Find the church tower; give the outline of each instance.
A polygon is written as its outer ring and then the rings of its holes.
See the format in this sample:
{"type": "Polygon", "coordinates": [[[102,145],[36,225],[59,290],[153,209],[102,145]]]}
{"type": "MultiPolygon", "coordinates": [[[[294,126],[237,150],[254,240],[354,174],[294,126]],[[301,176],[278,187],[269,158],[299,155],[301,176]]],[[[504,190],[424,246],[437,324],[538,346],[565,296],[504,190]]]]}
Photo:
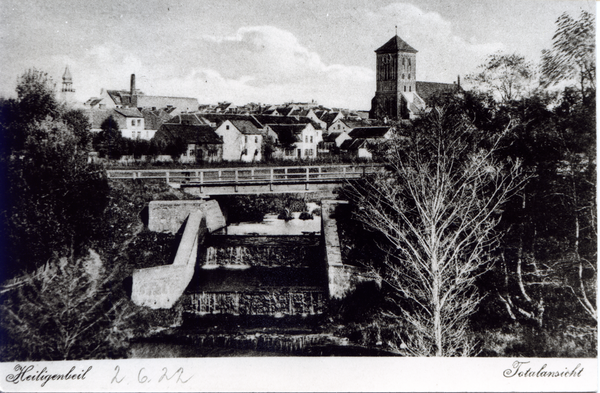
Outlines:
{"type": "Polygon", "coordinates": [[[73,87],[73,82],[71,74],[67,65],[65,71],[62,78],[63,81],[60,93],[60,100],[67,104],[74,104],[74,96],[75,90],[73,87]]]}
{"type": "Polygon", "coordinates": [[[385,44],[376,50],[376,92],[375,96],[372,100],[372,105],[370,113],[370,118],[388,118],[393,119],[404,118],[408,116],[407,109],[407,102],[412,102],[412,96],[416,89],[416,55],[417,51],[396,35],[385,44]]]}

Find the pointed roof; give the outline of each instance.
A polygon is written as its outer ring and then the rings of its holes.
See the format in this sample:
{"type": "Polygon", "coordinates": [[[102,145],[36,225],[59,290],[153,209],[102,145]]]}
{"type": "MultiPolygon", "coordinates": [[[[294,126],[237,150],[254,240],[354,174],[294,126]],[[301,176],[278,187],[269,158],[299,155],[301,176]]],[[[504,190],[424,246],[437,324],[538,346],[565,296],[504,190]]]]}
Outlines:
{"type": "Polygon", "coordinates": [[[391,38],[388,42],[376,50],[374,51],[377,53],[391,53],[402,52],[417,53],[418,51],[412,47],[399,37],[400,36],[395,35],[395,36],[391,38]]]}
{"type": "Polygon", "coordinates": [[[65,71],[62,78],[63,80],[63,82],[72,82],[72,77],[68,66],[66,66],[65,71]]]}

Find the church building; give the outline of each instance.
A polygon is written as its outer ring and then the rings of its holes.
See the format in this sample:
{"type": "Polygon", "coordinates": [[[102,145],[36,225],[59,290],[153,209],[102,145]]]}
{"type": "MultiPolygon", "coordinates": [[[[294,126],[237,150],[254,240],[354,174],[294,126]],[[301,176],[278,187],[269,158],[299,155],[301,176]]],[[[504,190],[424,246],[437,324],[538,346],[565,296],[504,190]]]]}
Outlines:
{"type": "Polygon", "coordinates": [[[417,51],[398,36],[396,35],[385,44],[376,50],[376,92],[372,102],[369,117],[379,119],[407,119],[416,117],[422,111],[426,109],[428,99],[439,92],[446,91],[450,92],[460,88],[460,84],[421,82],[416,80],[417,61],[416,57],[417,51]]]}

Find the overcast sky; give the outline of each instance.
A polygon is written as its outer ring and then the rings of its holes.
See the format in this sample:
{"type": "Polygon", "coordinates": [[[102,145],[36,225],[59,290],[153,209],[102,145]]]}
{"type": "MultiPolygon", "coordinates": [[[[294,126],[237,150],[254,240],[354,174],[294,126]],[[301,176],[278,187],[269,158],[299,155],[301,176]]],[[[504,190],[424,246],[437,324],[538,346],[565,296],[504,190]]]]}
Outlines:
{"type": "Polygon", "coordinates": [[[450,83],[476,69],[488,55],[497,51],[522,54],[537,62],[543,48],[550,48],[557,17],[566,11],[577,18],[582,9],[595,13],[594,0],[423,0],[398,2],[379,0],[256,0],[180,1],[176,0],[78,1],[0,0],[0,96],[13,95],[17,77],[30,67],[47,71],[59,85],[66,64],[70,67],[78,100],[82,101],[99,94],[101,88],[128,89],[130,74],[136,73],[137,87],[147,94],[197,97],[202,104],[227,100],[240,105],[251,101],[265,103],[314,100],[325,105],[368,110],[375,91],[375,50],[394,36],[396,26],[400,37],[417,50],[417,80],[450,83]]]}

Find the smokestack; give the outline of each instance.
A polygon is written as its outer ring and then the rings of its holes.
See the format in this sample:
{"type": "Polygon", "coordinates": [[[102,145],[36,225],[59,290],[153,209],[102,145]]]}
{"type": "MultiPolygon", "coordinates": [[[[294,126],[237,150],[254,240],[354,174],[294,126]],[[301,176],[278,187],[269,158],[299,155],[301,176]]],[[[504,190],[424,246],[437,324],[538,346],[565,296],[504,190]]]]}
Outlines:
{"type": "Polygon", "coordinates": [[[131,74],[130,91],[131,96],[134,96],[135,94],[135,74],[131,74]]]}

